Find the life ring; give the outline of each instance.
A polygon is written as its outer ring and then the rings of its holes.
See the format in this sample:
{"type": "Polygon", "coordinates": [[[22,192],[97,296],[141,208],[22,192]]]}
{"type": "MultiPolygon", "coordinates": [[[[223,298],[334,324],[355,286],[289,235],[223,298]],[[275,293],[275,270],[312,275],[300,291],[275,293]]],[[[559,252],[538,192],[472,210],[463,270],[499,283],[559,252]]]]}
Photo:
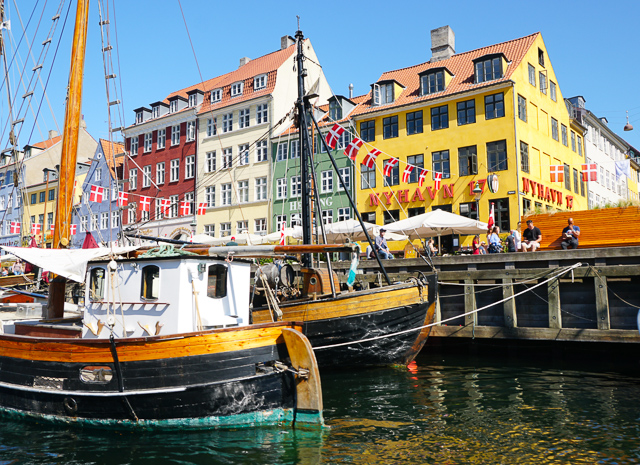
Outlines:
{"type": "Polygon", "coordinates": [[[78,407],[77,403],[75,399],[70,397],[65,397],[63,401],[63,404],[66,412],[70,415],[74,415],[77,413],[78,407]]]}

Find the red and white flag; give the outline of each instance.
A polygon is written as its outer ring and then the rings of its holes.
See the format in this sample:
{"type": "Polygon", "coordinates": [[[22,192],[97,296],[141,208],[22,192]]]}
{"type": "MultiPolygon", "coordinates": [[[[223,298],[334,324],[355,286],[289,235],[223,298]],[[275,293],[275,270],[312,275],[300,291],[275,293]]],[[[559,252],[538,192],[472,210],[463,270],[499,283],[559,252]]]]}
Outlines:
{"type": "Polygon", "coordinates": [[[392,171],[396,165],[397,165],[399,160],[396,158],[392,158],[390,159],[385,161],[383,169],[383,175],[387,177],[391,176],[392,172],[392,171]]]}
{"type": "Polygon", "coordinates": [[[585,181],[597,181],[597,164],[595,163],[591,163],[589,164],[582,164],[582,180],[585,181]]]}
{"type": "Polygon", "coordinates": [[[50,227],[51,232],[53,233],[55,229],[55,224],[51,224],[50,227]]]}
{"type": "Polygon", "coordinates": [[[492,201],[491,206],[491,208],[489,218],[487,224],[488,224],[488,228],[490,231],[495,224],[495,215],[494,204],[492,201]]]}
{"type": "Polygon", "coordinates": [[[123,207],[128,205],[128,198],[129,194],[126,192],[121,191],[119,192],[118,193],[118,205],[119,207],[123,207]]]}
{"type": "Polygon", "coordinates": [[[375,162],[377,158],[381,153],[380,151],[374,148],[367,154],[362,163],[364,165],[371,169],[375,166],[375,162]]]}
{"type": "Polygon", "coordinates": [[[203,202],[198,204],[197,213],[197,215],[205,215],[206,211],[207,203],[206,203],[203,202]]]}
{"type": "Polygon", "coordinates": [[[93,185],[91,186],[90,195],[90,199],[88,199],[92,202],[100,203],[103,201],[104,193],[104,188],[99,186],[93,185]]]}
{"type": "Polygon", "coordinates": [[[429,171],[430,170],[425,169],[421,169],[418,182],[420,188],[421,187],[422,187],[425,180],[429,171]]]}
{"type": "Polygon", "coordinates": [[[35,235],[40,233],[41,229],[41,225],[38,223],[31,225],[31,234],[35,235]]]}
{"type": "Polygon", "coordinates": [[[285,230],[286,222],[283,221],[281,224],[281,230],[280,241],[280,245],[285,245],[285,230]]]}
{"type": "Polygon", "coordinates": [[[150,210],[151,201],[150,197],[145,196],[141,196],[140,199],[140,211],[149,212],[150,210]]]}
{"type": "Polygon", "coordinates": [[[435,183],[434,187],[436,191],[440,189],[441,185],[442,175],[442,173],[438,172],[434,172],[434,179],[435,183]]]}
{"type": "Polygon", "coordinates": [[[353,161],[355,161],[357,155],[360,149],[363,144],[363,141],[357,137],[355,137],[349,144],[346,149],[345,148],[344,154],[353,161]]]}
{"type": "Polygon", "coordinates": [[[332,128],[327,135],[325,140],[331,149],[334,149],[338,140],[345,131],[345,129],[336,123],[332,128]]]}
{"type": "Polygon", "coordinates": [[[403,172],[402,181],[404,183],[408,183],[409,181],[410,176],[412,172],[415,167],[412,165],[407,165],[404,170],[403,172]]]}
{"type": "Polygon", "coordinates": [[[550,181],[553,182],[563,182],[564,180],[564,166],[562,165],[550,165],[550,181]]]}
{"type": "Polygon", "coordinates": [[[10,234],[19,234],[20,232],[21,223],[16,221],[11,221],[10,224],[10,234]]]}
{"type": "Polygon", "coordinates": [[[170,199],[167,199],[164,198],[160,199],[156,199],[156,202],[160,201],[160,206],[162,213],[166,215],[169,211],[171,206],[170,203],[170,199]]]}
{"type": "Polygon", "coordinates": [[[77,230],[77,226],[76,224],[72,224],[71,226],[70,224],[70,235],[76,235],[77,230]]]}
{"type": "Polygon", "coordinates": [[[186,216],[190,214],[190,209],[191,211],[190,204],[192,204],[188,201],[181,201],[180,206],[180,212],[182,216],[186,216]]]}

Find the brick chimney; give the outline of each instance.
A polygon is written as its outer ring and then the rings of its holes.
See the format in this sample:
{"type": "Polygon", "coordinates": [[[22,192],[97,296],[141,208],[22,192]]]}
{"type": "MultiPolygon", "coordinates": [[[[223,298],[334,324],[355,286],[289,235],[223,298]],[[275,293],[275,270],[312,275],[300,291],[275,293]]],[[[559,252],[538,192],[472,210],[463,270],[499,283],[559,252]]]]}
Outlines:
{"type": "Polygon", "coordinates": [[[431,31],[431,47],[432,55],[430,62],[435,62],[447,59],[455,54],[455,35],[452,29],[448,25],[432,30],[431,31]]]}
{"type": "Polygon", "coordinates": [[[239,67],[241,67],[248,63],[251,59],[247,57],[244,57],[240,59],[239,63],[239,67]]]}

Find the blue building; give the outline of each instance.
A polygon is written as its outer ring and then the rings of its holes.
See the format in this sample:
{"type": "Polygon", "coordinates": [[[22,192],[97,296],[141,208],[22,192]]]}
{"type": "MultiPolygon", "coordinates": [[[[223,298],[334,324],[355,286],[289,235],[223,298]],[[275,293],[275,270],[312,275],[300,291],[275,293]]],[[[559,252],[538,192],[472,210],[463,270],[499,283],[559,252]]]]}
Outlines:
{"type": "Polygon", "coordinates": [[[29,235],[29,225],[22,224],[23,220],[22,198],[24,187],[24,171],[19,169],[21,164],[7,157],[3,157],[0,163],[0,245],[13,246],[23,246],[21,238],[29,235]]]}

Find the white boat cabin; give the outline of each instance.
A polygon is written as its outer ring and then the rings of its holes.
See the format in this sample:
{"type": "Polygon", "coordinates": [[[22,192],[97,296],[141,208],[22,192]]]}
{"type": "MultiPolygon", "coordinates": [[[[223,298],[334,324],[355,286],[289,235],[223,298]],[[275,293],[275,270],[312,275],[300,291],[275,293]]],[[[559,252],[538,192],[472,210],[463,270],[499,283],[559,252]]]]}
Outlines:
{"type": "Polygon", "coordinates": [[[183,257],[174,258],[158,258],[88,262],[83,319],[83,338],[108,338],[110,334],[109,327],[113,327],[114,337],[143,337],[192,332],[202,330],[248,325],[250,316],[250,262],[238,260],[230,262],[203,256],[183,257]]]}

